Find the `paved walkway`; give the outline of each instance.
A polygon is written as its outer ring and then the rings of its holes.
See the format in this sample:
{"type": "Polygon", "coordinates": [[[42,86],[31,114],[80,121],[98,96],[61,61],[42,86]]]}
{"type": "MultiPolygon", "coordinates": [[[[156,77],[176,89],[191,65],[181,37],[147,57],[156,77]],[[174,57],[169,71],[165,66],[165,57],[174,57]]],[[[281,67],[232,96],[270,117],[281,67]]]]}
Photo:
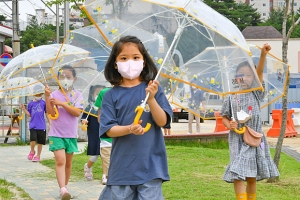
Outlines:
{"type": "MultiPolygon", "coordinates": [[[[0,178],[16,184],[17,186],[22,188],[32,199],[37,200],[56,200],[60,199],[58,185],[55,176],[54,172],[52,177],[48,179],[42,178],[41,174],[46,173],[53,171],[47,167],[39,163],[35,163],[27,160],[27,156],[29,151],[29,146],[10,146],[8,147],[0,147],[0,178]],[[36,179],[35,174],[38,174],[36,179]]],[[[75,199],[84,200],[97,200],[104,186],[98,181],[87,181],[84,179],[74,182],[70,182],[68,185],[69,191],[75,199]]],[[[46,159],[53,158],[53,153],[48,150],[48,145],[44,145],[42,153],[42,159],[46,159]]],[[[83,142],[79,142],[78,147],[82,151],[87,143],[83,142]]],[[[3,143],[3,139],[1,139],[0,143],[3,143]]],[[[11,141],[12,139],[8,140],[11,141]]]]}
{"type": "MultiPolygon", "coordinates": [[[[59,200],[59,191],[54,172],[52,171],[54,177],[49,178],[45,178],[40,174],[51,172],[51,169],[40,164],[31,162],[27,160],[27,155],[29,151],[29,146],[10,146],[6,147],[0,147],[0,179],[4,179],[15,184],[23,189],[35,200],[59,200]],[[36,178],[34,174],[38,174],[36,178]]],[[[97,200],[101,191],[105,187],[98,181],[87,181],[83,179],[78,181],[69,183],[69,191],[74,197],[74,199],[83,200],[97,200]]],[[[295,137],[291,138],[285,138],[282,151],[290,155],[300,162],[300,137],[295,137]]],[[[185,134],[188,126],[187,121],[183,120],[183,122],[171,124],[172,129],[172,134],[185,134]]],[[[201,133],[213,133],[215,125],[215,120],[208,120],[201,124],[201,133]]],[[[46,159],[53,158],[53,153],[48,150],[48,145],[43,146],[42,159],[46,159]]],[[[275,147],[278,138],[268,138],[271,147],[275,147]]],[[[87,142],[79,142],[78,144],[79,150],[83,150],[87,142]]],[[[3,143],[4,138],[0,138],[0,144],[3,143]]],[[[9,139],[8,143],[14,142],[14,139],[9,139]]],[[[264,127],[265,132],[270,127],[264,127]]],[[[195,129],[195,123],[194,125],[194,131],[195,129]]]]}

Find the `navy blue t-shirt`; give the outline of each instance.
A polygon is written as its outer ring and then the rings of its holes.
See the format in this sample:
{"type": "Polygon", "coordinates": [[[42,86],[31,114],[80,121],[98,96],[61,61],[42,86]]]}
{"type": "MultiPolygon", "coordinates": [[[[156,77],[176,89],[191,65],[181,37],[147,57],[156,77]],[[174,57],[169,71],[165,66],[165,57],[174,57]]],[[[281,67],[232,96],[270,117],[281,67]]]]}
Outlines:
{"type": "MultiPolygon", "coordinates": [[[[150,130],[143,135],[138,135],[130,134],[125,136],[113,138],[108,180],[107,185],[136,185],[143,184],[154,179],[160,178],[164,181],[170,180],[168,172],[168,167],[166,151],[164,139],[161,129],[155,122],[147,105],[140,119],[144,120],[141,126],[145,127],[147,122],[152,124],[150,130]]],[[[105,93],[103,100],[100,121],[100,135],[104,134],[115,125],[131,125],[136,115],[135,110],[138,105],[145,99],[146,93],[147,83],[143,82],[135,87],[128,88],[119,86],[114,87],[105,93]]],[[[158,103],[167,114],[167,125],[171,122],[172,110],[164,93],[160,86],[155,98],[158,103]]]]}

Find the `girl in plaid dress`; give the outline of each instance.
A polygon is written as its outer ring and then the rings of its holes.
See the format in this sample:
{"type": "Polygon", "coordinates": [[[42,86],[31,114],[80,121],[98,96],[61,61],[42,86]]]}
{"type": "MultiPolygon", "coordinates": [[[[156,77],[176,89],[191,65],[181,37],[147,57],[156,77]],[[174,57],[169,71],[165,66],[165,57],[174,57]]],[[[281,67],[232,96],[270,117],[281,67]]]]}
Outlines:
{"type": "MultiPolygon", "coordinates": [[[[236,195],[236,199],[243,200],[256,200],[256,181],[279,176],[278,170],[270,155],[268,143],[262,130],[262,126],[260,106],[259,102],[265,97],[265,92],[258,90],[256,91],[233,95],[227,95],[224,100],[221,113],[223,117],[222,120],[223,124],[230,130],[229,135],[230,162],[225,171],[223,178],[226,182],[233,183],[236,195]],[[246,125],[258,132],[263,134],[260,146],[258,147],[252,147],[243,142],[243,134],[237,134],[233,129],[242,127],[242,125],[246,125]],[[230,120],[232,116],[232,111],[234,114],[234,119],[238,119],[236,114],[240,109],[251,115],[251,119],[244,124],[241,124],[236,121],[230,120]],[[247,183],[245,187],[244,180],[247,183]]],[[[239,83],[241,88],[246,89],[253,84],[254,75],[248,63],[249,62],[242,62],[237,69],[237,74],[244,74],[243,79],[243,83],[239,83]]],[[[256,69],[258,77],[261,83],[263,82],[263,72],[266,55],[271,49],[270,45],[265,44],[262,49],[260,60],[256,69]]]]}

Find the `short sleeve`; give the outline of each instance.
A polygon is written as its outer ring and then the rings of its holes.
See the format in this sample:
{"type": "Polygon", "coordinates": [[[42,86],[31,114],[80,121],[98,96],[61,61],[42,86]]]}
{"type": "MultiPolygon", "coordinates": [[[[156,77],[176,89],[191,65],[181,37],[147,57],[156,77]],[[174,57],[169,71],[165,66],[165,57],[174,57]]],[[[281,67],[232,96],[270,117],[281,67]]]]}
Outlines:
{"type": "Polygon", "coordinates": [[[227,116],[228,119],[231,119],[232,115],[231,111],[230,96],[232,95],[227,95],[224,100],[222,105],[221,114],[223,116],[227,116]]]}

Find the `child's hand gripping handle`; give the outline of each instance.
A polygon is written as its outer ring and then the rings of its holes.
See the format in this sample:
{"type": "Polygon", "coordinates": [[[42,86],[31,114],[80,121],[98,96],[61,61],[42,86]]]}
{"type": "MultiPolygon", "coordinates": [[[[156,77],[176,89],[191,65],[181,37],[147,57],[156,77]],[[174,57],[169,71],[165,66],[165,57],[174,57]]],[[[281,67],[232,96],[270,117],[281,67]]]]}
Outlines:
{"type": "MultiPolygon", "coordinates": [[[[136,117],[135,116],[133,124],[136,124],[134,125],[138,124],[139,121],[144,109],[143,108],[143,107],[139,105],[139,106],[136,107],[135,112],[137,112],[136,117]]],[[[151,128],[151,124],[149,123],[148,122],[145,128],[144,127],[144,132],[146,132],[151,128]]]]}
{"type": "MultiPolygon", "coordinates": [[[[246,131],[246,127],[242,127],[238,129],[236,128],[234,128],[234,131],[238,134],[242,134],[246,131]]],[[[235,121],[233,117],[232,119],[234,121],[235,121]]]]}
{"type": "Polygon", "coordinates": [[[24,118],[24,113],[23,111],[21,116],[18,116],[18,119],[21,120],[24,118]]]}
{"type": "Polygon", "coordinates": [[[54,108],[55,113],[54,117],[50,114],[48,114],[48,117],[52,120],[54,120],[58,118],[59,117],[59,113],[57,108],[55,105],[54,108]]]}

